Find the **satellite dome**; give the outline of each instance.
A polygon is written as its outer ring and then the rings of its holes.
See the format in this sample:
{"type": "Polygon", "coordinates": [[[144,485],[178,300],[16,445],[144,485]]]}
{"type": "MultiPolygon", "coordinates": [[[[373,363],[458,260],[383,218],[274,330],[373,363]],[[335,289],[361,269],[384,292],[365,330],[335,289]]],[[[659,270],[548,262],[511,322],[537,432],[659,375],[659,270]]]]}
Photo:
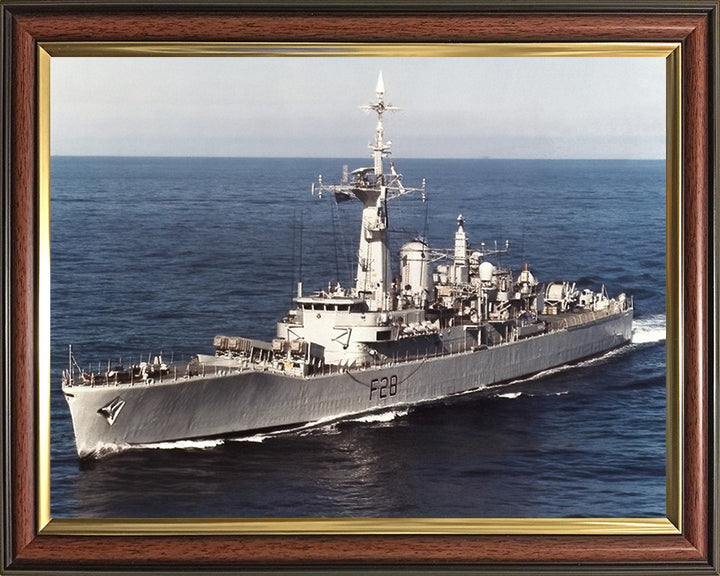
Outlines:
{"type": "Polygon", "coordinates": [[[485,261],[485,262],[481,263],[479,267],[479,274],[481,282],[491,282],[493,276],[495,272],[495,268],[493,264],[489,262],[485,261]]]}

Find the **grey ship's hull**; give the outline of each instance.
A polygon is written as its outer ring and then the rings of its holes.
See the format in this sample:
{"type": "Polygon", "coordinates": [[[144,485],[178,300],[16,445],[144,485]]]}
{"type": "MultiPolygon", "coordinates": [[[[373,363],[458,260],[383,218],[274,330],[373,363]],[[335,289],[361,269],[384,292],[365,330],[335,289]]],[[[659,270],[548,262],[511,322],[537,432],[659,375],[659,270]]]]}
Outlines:
{"type": "Polygon", "coordinates": [[[162,383],[108,386],[69,386],[63,388],[70,407],[79,455],[85,456],[111,448],[170,441],[240,435],[256,430],[287,427],[398,406],[421,403],[519,378],[584,358],[595,356],[629,342],[632,331],[632,309],[587,325],[561,330],[488,348],[365,369],[304,378],[270,371],[249,370],[218,376],[171,380],[162,383]],[[98,410],[119,398],[123,407],[115,413],[112,423],[98,410]]]}

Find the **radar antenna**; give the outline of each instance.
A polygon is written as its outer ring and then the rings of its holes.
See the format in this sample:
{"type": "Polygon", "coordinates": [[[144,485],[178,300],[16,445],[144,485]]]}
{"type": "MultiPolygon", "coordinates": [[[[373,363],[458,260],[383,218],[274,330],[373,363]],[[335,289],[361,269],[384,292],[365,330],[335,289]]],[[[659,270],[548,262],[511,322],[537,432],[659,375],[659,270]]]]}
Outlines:
{"type": "Polygon", "coordinates": [[[361,106],[360,108],[367,111],[374,110],[378,115],[379,120],[385,111],[397,111],[401,109],[390,104],[385,104],[384,99],[385,91],[382,73],[382,71],[380,71],[376,88],[376,94],[377,100],[376,102],[361,106]]]}
{"type": "Polygon", "coordinates": [[[353,171],[349,180],[346,171],[343,175],[343,180],[341,184],[333,185],[325,184],[320,176],[317,183],[312,184],[312,193],[322,197],[324,192],[332,192],[338,202],[354,198],[366,203],[367,192],[372,189],[378,192],[380,187],[385,187],[385,199],[390,200],[403,195],[420,192],[422,200],[425,201],[425,180],[423,179],[420,187],[406,187],[402,181],[403,175],[397,172],[394,163],[390,162],[390,172],[386,173],[383,164],[383,159],[391,155],[392,141],[384,141],[384,131],[382,116],[386,111],[399,111],[398,107],[385,103],[385,88],[382,74],[380,70],[376,87],[376,101],[360,107],[367,111],[374,111],[377,115],[377,121],[374,142],[369,145],[374,163],[372,168],[360,168],[353,171]]]}

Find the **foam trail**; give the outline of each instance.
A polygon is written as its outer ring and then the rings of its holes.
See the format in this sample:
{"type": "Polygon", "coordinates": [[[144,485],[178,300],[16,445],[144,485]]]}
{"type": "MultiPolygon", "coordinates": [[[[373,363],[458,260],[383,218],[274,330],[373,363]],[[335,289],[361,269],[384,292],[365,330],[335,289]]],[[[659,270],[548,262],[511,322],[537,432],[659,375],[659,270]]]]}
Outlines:
{"type": "Polygon", "coordinates": [[[328,418],[310,422],[301,426],[286,428],[281,429],[266,433],[261,433],[248,436],[243,436],[226,439],[232,442],[248,442],[261,443],[268,439],[281,435],[296,433],[301,435],[311,433],[317,430],[331,431],[335,429],[337,421],[343,417],[330,417],[328,418]]]}
{"type": "Polygon", "coordinates": [[[634,321],[632,340],[632,344],[644,344],[665,341],[666,337],[666,317],[663,313],[638,319],[634,321]]]}
{"type": "Polygon", "coordinates": [[[514,399],[519,398],[522,394],[522,392],[510,392],[506,393],[497,394],[494,396],[498,398],[509,399],[514,399]]]}
{"type": "Polygon", "coordinates": [[[112,454],[116,454],[132,448],[132,446],[128,444],[116,444],[98,443],[90,454],[90,458],[100,458],[112,454]]]}
{"type": "Polygon", "coordinates": [[[385,411],[362,415],[354,418],[350,415],[330,418],[311,422],[299,427],[280,430],[267,433],[229,439],[229,441],[238,442],[252,442],[261,443],[268,439],[281,434],[297,433],[302,436],[310,434],[322,434],[337,433],[337,425],[342,422],[357,422],[364,423],[389,422],[397,418],[405,416],[409,413],[408,409],[400,410],[390,409],[385,411]]]}
{"type": "Polygon", "coordinates": [[[311,423],[302,428],[297,430],[301,435],[316,434],[335,434],[339,433],[338,424],[351,422],[364,423],[381,423],[390,422],[409,413],[409,409],[396,409],[390,408],[383,411],[363,414],[355,416],[351,415],[335,418],[330,421],[325,423],[319,422],[311,423]]]}
{"type": "Polygon", "coordinates": [[[214,440],[183,440],[153,443],[135,444],[108,444],[102,443],[97,445],[92,453],[91,457],[98,458],[109,455],[134,450],[165,450],[188,449],[207,449],[214,448],[224,443],[224,439],[218,439],[214,440]]]}
{"type": "Polygon", "coordinates": [[[134,445],[129,448],[136,449],[157,449],[161,450],[184,449],[208,449],[216,447],[223,444],[225,440],[219,439],[217,440],[182,440],[170,442],[165,442],[142,444],[134,445]]]}
{"type": "Polygon", "coordinates": [[[230,441],[237,442],[245,442],[262,443],[272,435],[269,434],[258,434],[250,436],[230,439],[230,441]]]}
{"type": "Polygon", "coordinates": [[[410,410],[390,410],[370,414],[356,418],[348,419],[347,421],[366,423],[381,422],[389,422],[393,420],[407,415],[410,410]]]}

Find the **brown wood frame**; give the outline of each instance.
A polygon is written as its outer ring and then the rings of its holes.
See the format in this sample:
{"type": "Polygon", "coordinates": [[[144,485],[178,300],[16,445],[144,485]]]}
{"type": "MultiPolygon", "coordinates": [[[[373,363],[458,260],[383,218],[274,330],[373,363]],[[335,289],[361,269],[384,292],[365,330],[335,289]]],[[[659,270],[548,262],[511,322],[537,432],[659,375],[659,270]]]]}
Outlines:
{"type": "Polygon", "coordinates": [[[91,1],[3,0],[0,6],[2,21],[2,157],[3,357],[3,477],[2,570],[13,573],[65,571],[146,570],[209,572],[232,571],[285,572],[379,572],[626,573],[718,574],[717,335],[715,197],[717,186],[718,1],[664,0],[628,2],[518,2],[421,4],[362,2],[288,3],[91,1]],[[37,110],[36,103],[38,42],[133,41],[357,42],[563,42],[586,41],[680,42],[682,46],[682,196],[684,261],[682,282],[684,351],[683,452],[682,532],[676,535],[428,535],[261,535],[87,536],[42,534],[37,525],[37,386],[38,374],[37,327],[37,110]],[[354,19],[351,39],[346,28],[348,15],[354,19]]]}

